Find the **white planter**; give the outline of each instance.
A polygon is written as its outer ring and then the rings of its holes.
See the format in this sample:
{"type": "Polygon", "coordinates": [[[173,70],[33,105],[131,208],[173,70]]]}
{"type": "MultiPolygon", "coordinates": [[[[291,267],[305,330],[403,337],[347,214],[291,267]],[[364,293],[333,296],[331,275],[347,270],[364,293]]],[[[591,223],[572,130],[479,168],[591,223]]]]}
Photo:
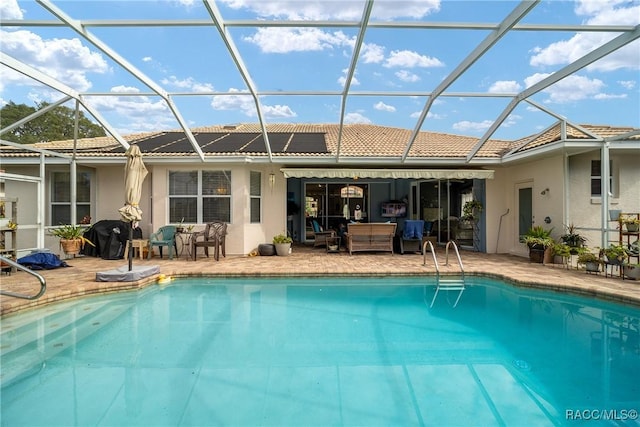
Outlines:
{"type": "Polygon", "coordinates": [[[274,244],[276,251],[277,255],[280,256],[289,256],[291,253],[291,243],[277,243],[279,244],[274,244]]]}
{"type": "Polygon", "coordinates": [[[640,278],[640,267],[636,266],[623,265],[623,273],[625,277],[631,279],[635,280],[639,280],[640,278]]]}

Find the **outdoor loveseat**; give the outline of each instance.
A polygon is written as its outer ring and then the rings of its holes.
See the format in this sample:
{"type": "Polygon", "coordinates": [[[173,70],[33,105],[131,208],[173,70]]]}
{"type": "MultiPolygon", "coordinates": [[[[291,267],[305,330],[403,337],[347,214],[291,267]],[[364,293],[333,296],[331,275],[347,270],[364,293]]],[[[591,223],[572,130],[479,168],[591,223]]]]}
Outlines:
{"type": "Polygon", "coordinates": [[[345,233],[346,243],[346,247],[350,254],[357,251],[390,251],[393,255],[393,246],[397,223],[349,223],[347,226],[347,233],[345,233]]]}

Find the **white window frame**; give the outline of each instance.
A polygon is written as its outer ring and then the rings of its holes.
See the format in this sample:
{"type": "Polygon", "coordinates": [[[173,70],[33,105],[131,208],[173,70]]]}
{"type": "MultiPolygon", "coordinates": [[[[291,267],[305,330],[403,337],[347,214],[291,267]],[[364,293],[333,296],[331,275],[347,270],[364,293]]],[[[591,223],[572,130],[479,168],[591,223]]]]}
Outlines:
{"type": "MultiPolygon", "coordinates": [[[[56,178],[63,174],[68,177],[67,182],[70,182],[70,171],[58,170],[49,172],[49,204],[48,221],[50,226],[58,226],[62,224],[53,224],[54,211],[54,207],[64,206],[68,206],[70,217],[72,219],[71,210],[72,201],[57,201],[55,195],[55,190],[56,178]]],[[[77,201],[77,195],[78,193],[76,189],[76,199],[75,203],[76,213],[76,222],[80,222],[83,216],[79,216],[77,210],[79,206],[88,207],[89,216],[94,216],[93,210],[95,193],[94,189],[95,177],[93,171],[84,169],[82,170],[77,170],[75,175],[88,174],[89,200],[87,201],[77,201]]],[[[76,176],[76,185],[79,185],[80,181],[76,176]]]]}
{"type": "MultiPolygon", "coordinates": [[[[599,175],[594,175],[592,174],[594,162],[600,162],[600,167],[601,165],[601,159],[594,159],[589,162],[590,180],[590,186],[589,193],[592,199],[600,199],[602,196],[602,194],[596,194],[592,193],[593,184],[594,180],[601,181],[601,167],[599,168],[599,175]]],[[[616,173],[614,173],[614,161],[610,159],[609,176],[609,193],[610,197],[617,197],[617,184],[616,173]]],[[[602,191],[602,182],[600,182],[600,188],[602,191]]]]}
{"type": "Polygon", "coordinates": [[[211,198],[221,198],[228,199],[229,207],[229,218],[223,219],[219,219],[232,224],[233,216],[232,193],[232,175],[231,170],[224,170],[220,169],[212,170],[170,170],[167,175],[167,196],[169,200],[167,207],[167,217],[170,223],[176,223],[181,222],[181,218],[171,218],[171,199],[176,198],[196,198],[196,222],[201,224],[205,222],[203,212],[204,200],[211,198]],[[222,194],[207,195],[203,194],[203,172],[221,172],[228,176],[229,182],[228,193],[222,194]],[[197,194],[171,194],[171,173],[192,173],[197,172],[197,194]]]}
{"type": "Polygon", "coordinates": [[[249,184],[249,215],[250,223],[257,224],[262,222],[262,208],[263,204],[262,195],[263,191],[262,178],[262,172],[258,171],[250,171],[249,184]],[[253,220],[253,202],[257,200],[258,204],[258,220],[256,221],[253,220]],[[252,193],[253,189],[252,182],[253,176],[257,175],[256,179],[259,186],[257,195],[252,193]]]}

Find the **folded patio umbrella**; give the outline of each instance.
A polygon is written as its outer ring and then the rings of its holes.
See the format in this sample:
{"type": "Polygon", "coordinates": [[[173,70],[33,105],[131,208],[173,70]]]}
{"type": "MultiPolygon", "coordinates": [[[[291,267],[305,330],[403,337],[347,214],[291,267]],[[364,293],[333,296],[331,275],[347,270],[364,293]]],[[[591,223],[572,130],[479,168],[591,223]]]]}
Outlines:
{"type": "MultiPolygon", "coordinates": [[[[131,223],[129,236],[129,240],[133,239],[131,229],[137,227],[137,223],[142,219],[142,212],[138,205],[140,201],[142,184],[148,172],[142,160],[142,153],[137,145],[131,145],[126,152],[127,160],[125,168],[125,205],[119,211],[123,221],[131,223]]],[[[129,270],[132,270],[132,246],[130,243],[128,256],[129,262],[129,270]]]]}

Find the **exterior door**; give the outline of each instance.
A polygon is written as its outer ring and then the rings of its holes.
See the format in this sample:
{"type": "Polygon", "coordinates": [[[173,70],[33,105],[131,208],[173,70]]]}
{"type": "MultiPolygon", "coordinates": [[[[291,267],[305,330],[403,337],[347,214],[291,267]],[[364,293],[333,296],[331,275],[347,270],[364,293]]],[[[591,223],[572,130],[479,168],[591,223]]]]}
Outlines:
{"type": "Polygon", "coordinates": [[[522,236],[532,227],[534,222],[532,202],[532,187],[530,183],[523,184],[517,188],[517,195],[518,199],[517,201],[518,211],[517,215],[518,221],[518,244],[519,244],[522,236]]]}

